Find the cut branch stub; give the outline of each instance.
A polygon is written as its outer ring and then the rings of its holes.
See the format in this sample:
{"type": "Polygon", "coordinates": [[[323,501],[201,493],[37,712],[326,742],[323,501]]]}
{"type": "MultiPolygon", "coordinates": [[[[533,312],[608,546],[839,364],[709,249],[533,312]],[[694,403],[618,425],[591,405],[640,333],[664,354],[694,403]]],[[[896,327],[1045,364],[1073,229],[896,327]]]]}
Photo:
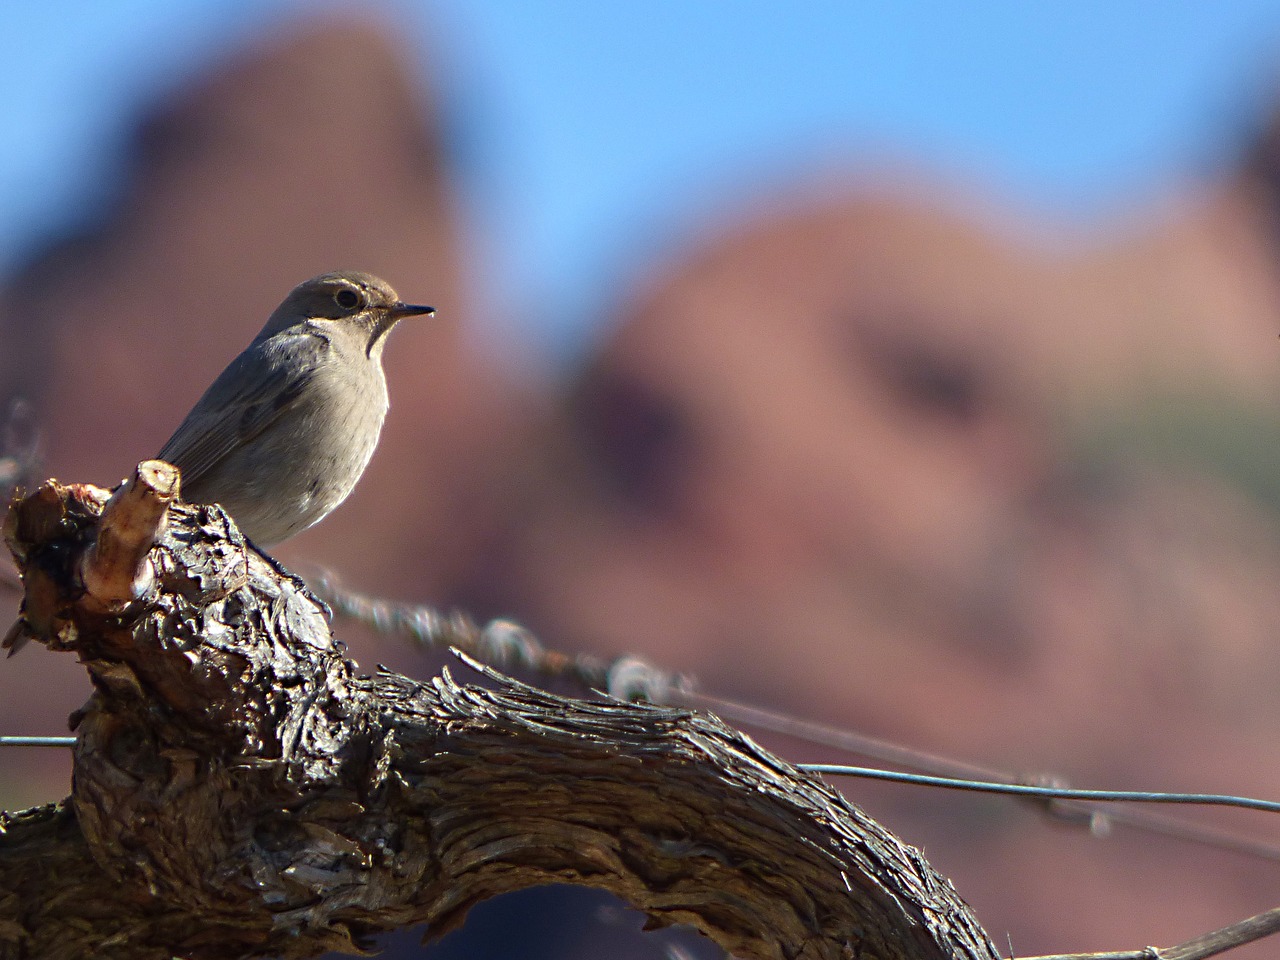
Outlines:
{"type": "Polygon", "coordinates": [[[133,474],[111,497],[98,520],[96,541],[82,554],[81,576],[88,595],[107,611],[117,611],[145,594],[154,583],[154,571],[148,556],[151,546],[164,529],[170,504],[176,499],[179,489],[179,473],[176,467],[163,461],[143,461],[133,474]]]}
{"type": "Polygon", "coordinates": [[[472,905],[495,894],[554,881],[608,888],[661,923],[691,922],[739,957],[996,959],[997,952],[961,900],[919,856],[815,778],[805,776],[709,715],[651,706],[560,698],[487,671],[488,688],[458,684],[448,673],[424,683],[385,671],[361,678],[333,641],[322,612],[303,587],[252,551],[218,508],[177,505],[150,554],[156,584],[121,615],[87,602],[74,576],[106,498],[50,483],[19,504],[7,534],[27,576],[27,629],[53,648],[77,650],[91,672],[97,691],[80,714],[72,804],[0,821],[0,957],[311,957],[327,949],[363,949],[377,932],[424,921],[436,935],[458,924],[472,905]]]}

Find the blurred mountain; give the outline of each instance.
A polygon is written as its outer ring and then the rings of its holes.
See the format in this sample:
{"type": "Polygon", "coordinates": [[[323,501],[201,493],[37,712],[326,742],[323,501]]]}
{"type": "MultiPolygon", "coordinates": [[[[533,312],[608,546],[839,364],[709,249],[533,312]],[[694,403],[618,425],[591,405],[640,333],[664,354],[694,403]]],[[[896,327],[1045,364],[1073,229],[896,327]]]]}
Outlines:
{"type": "MultiPolygon", "coordinates": [[[[1280,612],[1277,514],[1280,453],[1280,275],[1260,193],[1275,187],[1242,173],[1089,237],[1063,237],[932,185],[823,184],[792,203],[762,202],[644,273],[648,279],[621,298],[612,333],[570,390],[513,522],[461,599],[473,611],[516,613],[543,635],[598,653],[636,652],[699,677],[707,690],[1002,768],[1045,770],[1093,785],[1280,793],[1280,777],[1258,767],[1280,727],[1280,612]]],[[[1010,928],[1019,954],[1175,939],[1263,909],[1278,892],[1273,865],[1120,831],[1110,843],[1056,832],[1010,805],[851,783],[844,789],[926,849],[997,933],[1010,928]],[[1197,884],[1171,883],[1178,856],[1195,860],[1197,884]]],[[[830,760],[830,751],[781,740],[787,756],[830,760]]]]}
{"type": "Polygon", "coordinates": [[[342,18],[267,39],[151,111],[139,125],[132,174],[113,219],[44,253],[5,285],[0,327],[6,342],[4,392],[30,398],[45,426],[45,460],[49,474],[112,485],[139,459],[154,454],[212,378],[251,338],[292,285],[322,271],[351,265],[384,275],[409,299],[435,304],[440,319],[400,326],[385,357],[393,404],[378,456],[347,507],[281,552],[284,557],[335,566],[364,588],[420,596],[464,562],[461,545],[484,539],[475,526],[488,511],[474,507],[487,493],[476,482],[525,407],[477,349],[475,296],[465,288],[466,237],[456,215],[455,185],[446,161],[436,108],[406,66],[407,56],[378,25],[342,18]],[[415,542],[411,530],[432,530],[446,539],[435,543],[415,542]]]}
{"type": "MultiPolygon", "coordinates": [[[[781,198],[763,195],[635,274],[647,278],[619,292],[605,341],[569,384],[531,387],[483,352],[483,308],[438,115],[387,26],[336,18],[269,36],[150,110],[138,128],[131,177],[111,218],[41,253],[5,284],[0,316],[0,399],[27,397],[43,426],[45,474],[111,485],[159,448],[190,405],[295,282],[346,265],[385,275],[407,298],[435,303],[440,319],[399,327],[386,353],[392,408],[377,456],[349,503],[278,552],[303,574],[323,566],[365,591],[523,619],[553,645],[603,654],[633,652],[700,677],[706,689],[998,767],[1055,771],[1086,785],[1280,795],[1280,778],[1261,762],[1280,730],[1277,579],[1280,575],[1280,379],[1279,136],[1259,135],[1236,169],[1088,233],[1068,233],[933,183],[820,182],[781,198]]],[[[1120,830],[1108,841],[1048,827],[1031,811],[1000,802],[851,782],[847,792],[948,872],[995,936],[1011,929],[1019,954],[1175,941],[1271,906],[1280,892],[1272,864],[1120,830]]],[[[51,733],[86,694],[77,666],[35,649],[1,665],[0,730],[51,733]]],[[[338,622],[357,655],[424,672],[431,662],[338,622]]],[[[578,901],[537,896],[538,914],[568,928],[578,901]]],[[[794,760],[838,759],[828,751],[777,737],[768,741],[794,760]]],[[[65,779],[63,761],[44,754],[26,769],[65,779]]],[[[9,805],[53,796],[12,780],[9,805]]],[[[594,955],[598,942],[579,934],[559,955],[594,955]]],[[[1221,816],[1214,821],[1266,836],[1256,820],[1221,816]]]]}
{"type": "MultiPolygon", "coordinates": [[[[428,600],[444,596],[443,586],[476,563],[466,553],[487,541],[499,464],[537,405],[482,353],[480,298],[468,287],[468,249],[436,105],[386,24],[337,17],[288,28],[239,53],[150,108],[137,124],[130,175],[112,215],[34,256],[27,267],[3,283],[0,318],[0,411],[14,395],[29,400],[41,429],[43,475],[113,486],[141,459],[154,455],[212,379],[249,342],[292,285],[325,270],[354,266],[387,277],[407,299],[436,305],[438,319],[399,325],[384,356],[392,404],[377,456],[351,499],[327,521],[279,550],[282,560],[307,571],[328,567],[350,585],[379,593],[428,600]]],[[[82,669],[37,649],[4,663],[0,730],[60,730],[88,691],[82,669]]],[[[0,591],[1,617],[11,615],[13,596],[0,591]]],[[[356,651],[363,658],[372,648],[353,630],[356,651]]],[[[21,762],[47,765],[61,762],[46,755],[21,762]]],[[[24,803],[35,797],[15,784],[24,803]]]]}

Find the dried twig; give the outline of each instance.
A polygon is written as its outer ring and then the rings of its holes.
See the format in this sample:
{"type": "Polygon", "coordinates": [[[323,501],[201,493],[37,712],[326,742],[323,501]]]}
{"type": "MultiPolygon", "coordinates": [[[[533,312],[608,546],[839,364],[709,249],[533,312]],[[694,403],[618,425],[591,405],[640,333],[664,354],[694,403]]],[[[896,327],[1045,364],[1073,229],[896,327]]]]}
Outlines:
{"type": "Polygon", "coordinates": [[[1273,909],[1192,939],[1176,946],[1164,948],[1148,947],[1129,951],[1049,955],[1021,958],[1019,960],[1205,960],[1235,948],[1280,932],[1280,908],[1273,909]]]}
{"type": "Polygon", "coordinates": [[[163,461],[151,460],[139,464],[133,476],[116,491],[106,505],[99,520],[96,541],[84,552],[80,567],[81,577],[89,595],[106,610],[117,610],[139,598],[154,584],[155,574],[148,556],[151,546],[163,531],[171,504],[179,494],[179,473],[176,467],[163,461]]]}

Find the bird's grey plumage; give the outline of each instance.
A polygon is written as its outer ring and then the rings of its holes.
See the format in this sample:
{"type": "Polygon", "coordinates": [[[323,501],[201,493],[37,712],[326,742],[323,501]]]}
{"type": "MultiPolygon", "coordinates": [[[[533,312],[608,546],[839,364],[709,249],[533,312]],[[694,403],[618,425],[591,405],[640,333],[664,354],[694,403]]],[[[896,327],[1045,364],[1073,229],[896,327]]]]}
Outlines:
{"type": "Polygon", "coordinates": [[[272,546],[318,521],[346,498],[371,459],[389,403],[380,359],[387,334],[402,317],[432,313],[431,308],[404,304],[386,282],[362,272],[341,272],[314,277],[293,290],[250,344],[214,381],[158,455],[181,469],[181,497],[190,502],[218,502],[229,512],[243,533],[259,546],[272,546]]]}

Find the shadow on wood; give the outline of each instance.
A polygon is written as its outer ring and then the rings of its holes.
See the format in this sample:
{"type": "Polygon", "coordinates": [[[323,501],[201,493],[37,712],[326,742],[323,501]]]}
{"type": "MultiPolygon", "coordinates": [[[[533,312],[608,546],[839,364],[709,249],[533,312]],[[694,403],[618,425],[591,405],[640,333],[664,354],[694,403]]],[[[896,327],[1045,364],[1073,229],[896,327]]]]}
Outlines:
{"type": "Polygon", "coordinates": [[[96,691],[72,720],[77,736],[72,795],[62,803],[0,817],[0,958],[312,957],[326,950],[359,952],[377,932],[425,922],[437,935],[460,923],[470,906],[495,895],[548,882],[606,888],[647,913],[653,924],[690,923],[742,958],[935,958],[996,960],[996,950],[955,891],[923,859],[815,777],[804,775],[708,714],[615,701],[563,699],[483,669],[489,687],[460,684],[448,673],[423,682],[385,671],[361,677],[332,636],[324,609],[301,584],[254,551],[219,508],[166,502],[164,466],[151,462],[112,501],[98,488],[49,482],[13,506],[4,531],[25,578],[22,635],[82,658],[96,691]],[[124,523],[146,558],[94,548],[124,523]],[[142,580],[94,571],[95,557],[123,555],[142,580]],[[102,582],[113,584],[111,599],[93,592],[102,582]],[[139,524],[155,523],[154,545],[139,524]]]}

